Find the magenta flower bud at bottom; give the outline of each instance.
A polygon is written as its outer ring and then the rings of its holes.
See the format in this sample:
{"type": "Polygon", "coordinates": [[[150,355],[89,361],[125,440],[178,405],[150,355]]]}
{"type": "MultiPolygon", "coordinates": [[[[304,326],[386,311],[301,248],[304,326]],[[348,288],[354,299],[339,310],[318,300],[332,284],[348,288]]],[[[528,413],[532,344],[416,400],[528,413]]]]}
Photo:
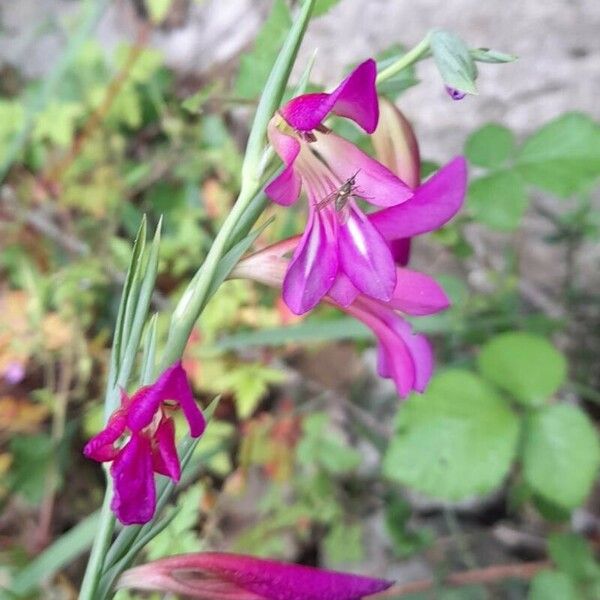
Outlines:
{"type": "Polygon", "coordinates": [[[360,600],[391,587],[392,582],[384,580],[245,556],[225,553],[197,553],[164,558],[126,571],[119,580],[118,587],[166,592],[207,600],[360,600]]]}

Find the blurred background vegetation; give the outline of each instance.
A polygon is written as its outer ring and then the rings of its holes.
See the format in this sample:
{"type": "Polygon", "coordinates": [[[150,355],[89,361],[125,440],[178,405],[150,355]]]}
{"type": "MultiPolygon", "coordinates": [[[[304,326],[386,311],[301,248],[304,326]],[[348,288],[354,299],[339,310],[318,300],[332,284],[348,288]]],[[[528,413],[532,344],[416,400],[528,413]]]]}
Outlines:
{"type": "MultiPolygon", "coordinates": [[[[183,486],[171,524],[147,547],[146,558],[210,548],[240,551],[398,579],[415,598],[469,599],[490,598],[572,599],[600,597],[600,510],[598,423],[600,416],[600,277],[600,130],[595,113],[600,65],[597,31],[600,9],[560,3],[546,8],[523,8],[528,19],[540,18],[539,40],[530,32],[522,43],[508,27],[500,6],[460,0],[462,15],[478,15],[459,31],[471,45],[492,45],[521,55],[519,63],[483,71],[479,97],[452,102],[428,64],[406,73],[385,90],[415,123],[427,174],[456,153],[465,153],[471,165],[467,207],[449,226],[414,245],[413,266],[436,273],[455,303],[448,312],[414,322],[435,341],[439,369],[427,393],[400,403],[391,385],[377,380],[370,332],[327,307],[300,319],[291,314],[273,292],[247,282],[226,282],[203,314],[185,352],[185,366],[201,401],[223,393],[218,413],[197,449],[195,477],[183,486]],[[563,61],[543,50],[557,42],[564,51],[563,61]]],[[[152,228],[164,217],[158,285],[152,301],[155,311],[169,309],[200,264],[236,194],[248,119],[290,21],[290,3],[159,0],[84,1],[1,3],[0,96],[0,588],[11,588],[22,597],[74,598],[102,494],[101,470],[81,457],[82,444],[102,423],[101,397],[118,301],[134,235],[144,214],[152,228]],[[41,551],[63,540],[65,552],[51,560],[41,551]]],[[[361,17],[361,2],[322,0],[302,60],[319,44],[313,86],[328,85],[362,56],[395,54],[449,17],[441,2],[374,2],[361,17]],[[403,13],[421,32],[402,26],[403,13]]],[[[305,219],[300,209],[266,211],[277,218],[259,237],[259,246],[299,231],[305,219]]]]}

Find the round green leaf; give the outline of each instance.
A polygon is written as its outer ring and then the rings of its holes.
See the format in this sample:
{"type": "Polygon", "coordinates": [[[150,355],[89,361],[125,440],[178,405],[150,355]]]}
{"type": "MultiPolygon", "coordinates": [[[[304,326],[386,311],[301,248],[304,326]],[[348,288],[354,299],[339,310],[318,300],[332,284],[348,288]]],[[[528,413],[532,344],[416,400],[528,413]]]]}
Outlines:
{"type": "Polygon", "coordinates": [[[515,149],[515,141],[512,132],[507,128],[498,124],[490,123],[473,132],[467,139],[465,147],[465,153],[469,161],[476,165],[484,167],[494,168],[502,166],[509,158],[515,149]]]}
{"type": "Polygon", "coordinates": [[[484,377],[502,389],[511,393],[520,403],[531,406],[541,405],[550,396],[558,390],[565,380],[567,367],[565,357],[544,338],[526,332],[511,332],[496,336],[484,346],[478,357],[478,367],[484,377]]]}
{"type": "Polygon", "coordinates": [[[425,394],[412,396],[400,409],[397,418],[397,430],[384,459],[383,469],[386,476],[431,496],[454,500],[490,492],[499,485],[508,472],[515,453],[520,421],[507,405],[486,382],[467,371],[450,370],[436,376],[425,394]]]}
{"type": "Polygon", "coordinates": [[[561,404],[543,408],[529,418],[527,422],[523,453],[523,474],[526,481],[537,494],[558,505],[568,509],[577,507],[584,501],[595,479],[600,462],[600,447],[595,429],[585,414],[575,406],[561,404]]]}
{"type": "Polygon", "coordinates": [[[532,581],[527,600],[584,600],[579,594],[573,581],[565,573],[548,570],[539,572],[532,581]]]}
{"type": "Polygon", "coordinates": [[[502,231],[511,231],[517,228],[528,205],[528,199],[522,179],[516,172],[509,170],[502,170],[481,178],[475,179],[470,183],[467,198],[467,206],[474,219],[495,230],[502,231]]]}

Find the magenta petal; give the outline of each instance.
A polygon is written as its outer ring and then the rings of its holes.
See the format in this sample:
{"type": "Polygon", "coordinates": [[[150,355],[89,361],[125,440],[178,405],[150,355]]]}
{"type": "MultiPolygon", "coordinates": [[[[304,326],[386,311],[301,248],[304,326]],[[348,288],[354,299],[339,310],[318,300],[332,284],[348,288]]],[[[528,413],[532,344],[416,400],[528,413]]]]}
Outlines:
{"type": "Polygon", "coordinates": [[[424,335],[413,333],[410,325],[402,320],[398,319],[394,326],[395,331],[398,333],[408,348],[412,358],[415,374],[414,389],[419,392],[424,392],[432,375],[434,367],[434,361],[433,352],[430,343],[424,335]]]}
{"type": "Polygon", "coordinates": [[[378,232],[370,223],[367,217],[352,202],[347,205],[348,218],[345,224],[339,227],[338,237],[340,265],[355,287],[368,296],[385,301],[391,299],[396,283],[396,268],[388,246],[378,232]]]}
{"type": "Polygon", "coordinates": [[[84,447],[83,452],[86,457],[101,462],[111,461],[117,456],[118,452],[114,445],[124,432],[127,424],[127,417],[123,409],[118,409],[110,418],[105,428],[96,435],[90,439],[84,447]]]}
{"type": "Polygon", "coordinates": [[[328,292],[328,296],[337,304],[344,308],[350,305],[361,292],[356,288],[347,275],[343,272],[338,272],[338,274],[333,285],[328,292]]]}
{"type": "Polygon", "coordinates": [[[456,214],[462,205],[465,194],[467,179],[466,160],[462,157],[457,157],[443,167],[415,191],[414,196],[405,203],[378,211],[369,215],[370,220],[380,232],[386,240],[394,240],[413,236],[434,230],[442,226],[456,214]]]}
{"type": "Polygon", "coordinates": [[[310,206],[309,219],[306,229],[294,253],[283,282],[282,296],[285,302],[292,312],[296,314],[302,314],[313,308],[323,297],[328,291],[334,282],[338,269],[337,245],[333,224],[328,211],[319,211],[310,206]]]}
{"type": "Polygon", "coordinates": [[[181,474],[180,465],[175,442],[175,428],[173,420],[169,418],[163,418],[157,428],[153,437],[156,444],[153,450],[152,459],[153,467],[154,471],[170,478],[175,481],[179,481],[181,474]]]}
{"type": "Polygon", "coordinates": [[[357,67],[332,93],[319,93],[307,94],[294,98],[281,108],[280,112],[289,125],[298,131],[306,132],[314,130],[320,125],[330,112],[353,120],[368,133],[372,133],[377,126],[379,114],[375,82],[376,76],[376,64],[374,60],[369,59],[357,67]]]}
{"type": "Polygon", "coordinates": [[[390,330],[378,334],[379,340],[377,369],[380,376],[387,378],[391,378],[394,382],[398,393],[401,398],[405,398],[414,388],[416,376],[416,368],[411,353],[406,345],[400,337],[390,330]]]}
{"type": "Polygon", "coordinates": [[[152,451],[150,441],[143,435],[134,433],[129,441],[123,448],[113,462],[111,468],[111,473],[114,484],[114,495],[111,504],[111,508],[121,522],[126,525],[147,523],[152,517],[156,506],[156,496],[152,464],[152,451]]]}
{"type": "Polygon", "coordinates": [[[314,149],[321,154],[331,169],[341,181],[345,181],[356,175],[356,195],[364,199],[369,203],[377,206],[390,207],[406,201],[413,195],[413,190],[390,170],[379,162],[369,156],[352,143],[332,132],[326,134],[316,133],[317,141],[313,143],[314,149]]]}
{"type": "Polygon", "coordinates": [[[140,431],[149,425],[160,407],[161,403],[167,400],[174,400],[180,405],[189,424],[192,437],[198,437],[205,429],[205,420],[195,401],[184,370],[180,361],[164,371],[153,385],[139,389],[133,397],[128,413],[128,426],[131,431],[140,431]]]}
{"type": "Polygon", "coordinates": [[[301,189],[301,178],[294,167],[294,163],[301,149],[300,142],[294,138],[279,131],[272,119],[268,127],[268,136],[271,144],[284,163],[284,170],[272,180],[265,188],[265,192],[268,197],[275,202],[281,205],[288,206],[294,203],[298,199],[301,189]]]}
{"type": "Polygon", "coordinates": [[[434,314],[449,307],[450,302],[443,288],[432,278],[425,274],[404,268],[397,268],[396,272],[397,276],[396,286],[389,304],[392,308],[408,314],[416,316],[434,314]]]}
{"type": "Polygon", "coordinates": [[[392,582],[352,574],[326,570],[240,555],[221,553],[195,553],[168,557],[125,571],[117,586],[141,589],[167,591],[205,600],[359,600],[391,587],[392,582]]]}
{"type": "Polygon", "coordinates": [[[181,408],[188,423],[191,437],[199,437],[204,431],[206,427],[206,421],[194,397],[185,371],[180,360],[172,368],[171,377],[169,381],[170,387],[170,398],[177,400],[181,408]]]}

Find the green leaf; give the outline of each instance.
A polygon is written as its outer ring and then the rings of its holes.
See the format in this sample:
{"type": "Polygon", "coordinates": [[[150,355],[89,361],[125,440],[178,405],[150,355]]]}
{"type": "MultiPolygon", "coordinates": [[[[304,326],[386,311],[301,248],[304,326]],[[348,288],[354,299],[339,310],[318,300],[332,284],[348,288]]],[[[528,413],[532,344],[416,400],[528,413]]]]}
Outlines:
{"type": "Polygon", "coordinates": [[[467,205],[474,219],[486,225],[492,229],[502,231],[510,231],[517,228],[528,204],[528,200],[523,183],[518,174],[510,170],[503,170],[474,180],[470,183],[467,198],[467,205]]]}
{"type": "Polygon", "coordinates": [[[491,63],[496,63],[494,64],[513,62],[519,58],[515,55],[504,53],[487,48],[478,48],[476,49],[471,49],[470,53],[473,59],[478,62],[491,63]]]}
{"type": "Polygon", "coordinates": [[[61,102],[55,101],[49,105],[38,117],[32,136],[34,140],[41,140],[46,139],[54,143],[59,146],[64,147],[70,144],[73,138],[77,121],[83,112],[83,106],[75,102],[61,102]]]}
{"type": "Polygon", "coordinates": [[[584,600],[578,592],[574,583],[565,573],[548,570],[538,573],[532,581],[528,595],[526,600],[584,600]]]}
{"type": "Polygon", "coordinates": [[[42,434],[37,435],[19,436],[13,438],[10,442],[10,450],[13,457],[13,463],[11,467],[9,481],[12,490],[22,495],[27,501],[33,505],[39,504],[43,498],[48,470],[52,467],[54,458],[52,441],[49,436],[42,434]]]}
{"type": "Polygon", "coordinates": [[[329,473],[336,474],[342,474],[356,469],[361,464],[361,456],[357,451],[346,444],[339,433],[331,430],[329,426],[329,418],[325,413],[317,412],[309,415],[304,419],[302,427],[304,435],[297,449],[297,458],[300,463],[309,466],[319,466],[329,473]]]}
{"type": "Polygon", "coordinates": [[[348,523],[336,523],[329,531],[324,539],[324,549],[328,562],[335,564],[358,563],[364,558],[363,539],[363,529],[360,523],[346,524],[348,523]]]}
{"type": "Polygon", "coordinates": [[[437,375],[423,395],[412,395],[397,413],[397,430],[384,459],[383,471],[386,476],[431,496],[456,500],[487,493],[499,486],[508,472],[515,454],[519,428],[519,420],[509,407],[486,382],[467,371],[452,369],[437,375]]]}
{"type": "Polygon", "coordinates": [[[568,509],[577,507],[584,501],[595,479],[600,462],[600,448],[596,430],[585,414],[575,406],[561,404],[543,408],[527,420],[524,440],[523,457],[523,477],[534,491],[551,502],[568,509]]]}
{"type": "Polygon", "coordinates": [[[524,332],[510,332],[496,336],[485,345],[478,356],[478,368],[484,377],[502,389],[509,392],[522,404],[532,406],[540,406],[564,384],[568,367],[565,358],[552,344],[542,337],[524,332]]]}
{"type": "Polygon", "coordinates": [[[201,484],[197,484],[180,494],[177,502],[176,509],[177,513],[165,528],[149,542],[145,549],[151,561],[168,555],[196,552],[202,550],[202,545],[194,529],[200,517],[200,506],[204,491],[201,484]]]}
{"type": "Polygon", "coordinates": [[[254,346],[278,346],[290,343],[307,342],[311,343],[343,339],[372,339],[373,335],[369,329],[355,319],[343,317],[330,319],[308,319],[296,325],[263,329],[255,331],[238,333],[221,338],[210,348],[222,351],[228,351],[242,349],[254,346]]]}
{"type": "Polygon", "coordinates": [[[587,542],[582,536],[572,533],[557,533],[551,535],[548,542],[548,547],[550,555],[557,567],[578,582],[585,583],[600,580],[600,566],[596,561],[592,552],[587,542]]]}
{"type": "Polygon", "coordinates": [[[501,125],[493,123],[489,123],[478,129],[469,136],[466,142],[465,153],[470,162],[479,166],[491,168],[501,167],[509,159],[515,148],[515,141],[512,132],[507,128],[501,125]]]}
{"type": "Polygon", "coordinates": [[[524,144],[517,158],[518,170],[527,181],[561,197],[566,197],[587,190],[600,178],[600,125],[587,115],[580,113],[568,113],[552,121],[531,136],[524,144]]]}
{"type": "Polygon", "coordinates": [[[475,83],[477,76],[477,69],[468,48],[461,38],[450,32],[442,30],[437,30],[431,33],[430,45],[436,65],[444,81],[449,87],[471,94],[477,94],[475,83]]]}
{"type": "Polygon", "coordinates": [[[233,392],[236,398],[236,409],[240,418],[246,419],[254,412],[259,402],[267,393],[269,384],[280,383],[285,379],[285,375],[279,370],[263,366],[259,363],[250,363],[238,366],[228,371],[222,376],[212,381],[212,386],[218,390],[233,392]]]}
{"type": "Polygon", "coordinates": [[[173,0],[144,0],[144,4],[148,13],[150,17],[151,22],[156,25],[161,23],[167,15],[171,7],[173,0]]]}
{"type": "Polygon", "coordinates": [[[291,19],[289,11],[283,0],[275,0],[270,14],[257,36],[252,50],[242,56],[238,76],[234,86],[236,94],[242,98],[256,98],[263,90],[272,66],[279,52],[291,25],[291,19]]]}
{"type": "Polygon", "coordinates": [[[339,0],[316,0],[315,5],[313,12],[313,17],[317,17],[322,15],[326,13],[337,4],[341,1],[339,0]]]}

